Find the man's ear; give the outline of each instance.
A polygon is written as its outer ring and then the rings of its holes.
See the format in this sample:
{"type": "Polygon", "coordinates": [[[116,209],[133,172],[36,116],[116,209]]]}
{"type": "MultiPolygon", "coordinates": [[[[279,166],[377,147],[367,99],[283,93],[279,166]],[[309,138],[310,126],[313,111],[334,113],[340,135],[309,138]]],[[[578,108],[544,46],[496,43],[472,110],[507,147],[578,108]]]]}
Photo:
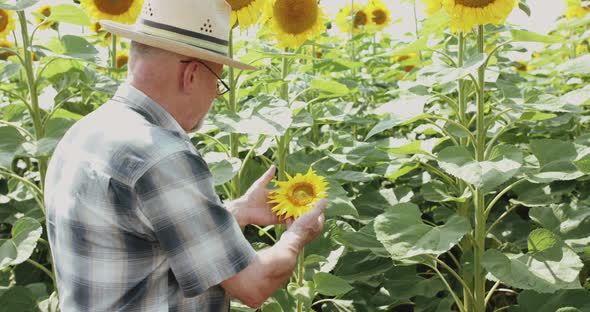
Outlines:
{"type": "Polygon", "coordinates": [[[195,80],[196,82],[197,76],[197,71],[198,63],[196,62],[190,62],[184,67],[184,71],[181,74],[181,87],[183,92],[186,92],[191,93],[195,87],[196,85],[195,80]]]}

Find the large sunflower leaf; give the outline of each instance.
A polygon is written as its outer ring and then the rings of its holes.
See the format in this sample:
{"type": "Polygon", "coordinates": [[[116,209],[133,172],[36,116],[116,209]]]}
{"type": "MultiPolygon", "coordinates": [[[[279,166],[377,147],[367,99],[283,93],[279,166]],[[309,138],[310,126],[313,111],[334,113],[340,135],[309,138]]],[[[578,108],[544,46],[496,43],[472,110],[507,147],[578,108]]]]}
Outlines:
{"type": "Polygon", "coordinates": [[[378,216],[375,220],[375,231],[377,238],[385,247],[393,259],[400,260],[422,255],[433,255],[437,256],[449,250],[460,241],[463,236],[471,230],[471,226],[468,220],[461,216],[457,215],[451,216],[444,225],[433,227],[423,223],[421,217],[421,213],[417,205],[410,203],[402,203],[389,208],[386,212],[378,216]]]}
{"type": "Polygon", "coordinates": [[[31,7],[39,2],[39,0],[15,0],[13,1],[1,1],[0,4],[0,9],[15,11],[19,11],[24,10],[30,7],[31,7]],[[12,2],[16,2],[15,3],[14,5],[10,4],[8,4],[12,2]]]}
{"type": "Polygon", "coordinates": [[[529,290],[525,290],[518,295],[518,306],[515,307],[514,312],[554,312],[561,308],[570,307],[576,308],[580,311],[590,311],[590,292],[583,290],[560,290],[549,296],[545,294],[529,290]]]}
{"type": "Polygon", "coordinates": [[[52,7],[50,16],[47,19],[50,21],[54,21],[72,24],[82,26],[88,26],[92,23],[90,19],[83,9],[71,4],[59,4],[52,7]]]}
{"type": "Polygon", "coordinates": [[[477,162],[474,159],[471,152],[464,147],[456,146],[448,147],[439,152],[438,158],[439,166],[448,173],[484,190],[492,190],[496,187],[506,182],[516,174],[522,166],[523,158],[522,154],[516,147],[508,145],[502,145],[496,147],[492,152],[492,156],[490,161],[477,162]]]}
{"type": "Polygon", "coordinates": [[[313,277],[315,285],[315,289],[318,293],[329,296],[337,296],[342,295],[352,290],[353,288],[347,281],[337,276],[328,273],[322,272],[317,272],[313,277]]]}
{"type": "Polygon", "coordinates": [[[13,158],[18,152],[21,145],[26,139],[21,135],[19,131],[14,128],[10,127],[0,127],[0,167],[10,168],[13,158]]]}
{"type": "Polygon", "coordinates": [[[568,245],[578,252],[582,252],[585,247],[590,246],[590,238],[587,233],[590,233],[590,207],[582,203],[573,203],[567,204],[563,203],[544,207],[535,207],[529,210],[529,216],[535,222],[559,235],[564,241],[568,245]]]}
{"type": "Polygon", "coordinates": [[[32,218],[24,217],[17,220],[12,229],[12,240],[15,244],[18,252],[17,257],[11,264],[14,265],[19,264],[27,260],[31,255],[35,248],[43,230],[42,227],[38,221],[32,218]]]}
{"type": "Polygon", "coordinates": [[[533,290],[544,293],[552,293],[561,289],[577,289],[581,288],[578,276],[583,264],[575,252],[558,240],[547,230],[540,232],[533,231],[529,237],[529,246],[534,245],[540,246],[541,250],[531,250],[525,254],[505,254],[495,249],[490,249],[485,252],[483,264],[488,272],[488,279],[495,281],[499,280],[505,284],[517,288],[533,290]]]}
{"type": "Polygon", "coordinates": [[[584,175],[584,173],[580,172],[574,163],[578,156],[578,152],[574,144],[570,142],[566,142],[552,139],[546,139],[542,140],[535,140],[530,143],[530,147],[532,152],[539,161],[540,168],[538,172],[530,175],[529,180],[538,183],[547,183],[559,180],[574,180],[584,175]]]}

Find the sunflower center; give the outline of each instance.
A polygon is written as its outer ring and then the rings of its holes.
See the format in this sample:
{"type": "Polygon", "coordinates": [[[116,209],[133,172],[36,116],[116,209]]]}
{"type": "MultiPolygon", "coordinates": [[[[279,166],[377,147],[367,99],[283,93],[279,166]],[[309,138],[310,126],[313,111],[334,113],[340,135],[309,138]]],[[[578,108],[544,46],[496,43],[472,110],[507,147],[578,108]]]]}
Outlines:
{"type": "Polygon", "coordinates": [[[51,9],[50,7],[46,7],[42,9],[41,14],[45,16],[45,17],[49,17],[51,14],[51,9]]]}
{"type": "Polygon", "coordinates": [[[303,206],[308,204],[312,202],[314,198],[314,195],[313,186],[307,183],[302,183],[295,185],[295,186],[292,192],[291,201],[294,203],[299,206],[303,206]]]}
{"type": "Polygon", "coordinates": [[[95,5],[101,12],[112,15],[121,15],[127,12],[133,4],[134,0],[94,0],[95,5]]]}
{"type": "Polygon", "coordinates": [[[481,8],[485,7],[494,2],[498,0],[455,0],[456,3],[467,7],[476,8],[481,8]]]}
{"type": "Polygon", "coordinates": [[[385,23],[387,19],[387,13],[380,9],[377,9],[372,12],[373,17],[372,20],[375,24],[380,25],[386,24],[385,23]]]}
{"type": "Polygon", "coordinates": [[[276,18],[277,23],[284,32],[294,35],[300,34],[312,28],[318,19],[318,15],[317,0],[277,0],[273,8],[274,18],[276,18]]]}
{"type": "Polygon", "coordinates": [[[235,11],[239,10],[251,4],[254,0],[227,0],[231,6],[232,10],[235,11]]]}
{"type": "Polygon", "coordinates": [[[355,15],[354,20],[354,25],[353,23],[354,28],[358,28],[367,24],[368,19],[366,14],[362,11],[358,11],[355,15]]]}
{"type": "Polygon", "coordinates": [[[8,16],[7,12],[1,9],[0,10],[0,32],[3,32],[6,28],[8,24],[8,16]]]}

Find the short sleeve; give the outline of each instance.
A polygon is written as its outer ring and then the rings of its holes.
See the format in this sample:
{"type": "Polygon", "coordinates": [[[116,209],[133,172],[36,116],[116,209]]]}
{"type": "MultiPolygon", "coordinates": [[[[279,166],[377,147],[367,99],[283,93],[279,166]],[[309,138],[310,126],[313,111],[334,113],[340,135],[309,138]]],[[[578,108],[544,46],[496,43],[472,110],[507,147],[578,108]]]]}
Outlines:
{"type": "Polygon", "coordinates": [[[211,174],[204,160],[199,156],[186,151],[170,155],[147,170],[135,183],[135,187],[142,212],[150,222],[162,250],[166,254],[170,267],[186,297],[193,297],[231,277],[247,267],[256,254],[254,250],[242,233],[237,221],[223,205],[215,192],[211,174]]]}

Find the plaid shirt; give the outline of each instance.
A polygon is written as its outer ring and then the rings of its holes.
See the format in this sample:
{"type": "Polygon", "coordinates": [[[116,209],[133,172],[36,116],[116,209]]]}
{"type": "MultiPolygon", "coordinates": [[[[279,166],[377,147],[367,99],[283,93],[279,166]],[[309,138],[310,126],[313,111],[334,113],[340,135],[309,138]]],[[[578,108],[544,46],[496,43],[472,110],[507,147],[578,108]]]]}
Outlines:
{"type": "Polygon", "coordinates": [[[215,192],[210,171],[182,128],[169,113],[143,93],[129,85],[123,85],[110,101],[74,125],[66,134],[56,149],[47,172],[45,200],[47,210],[48,234],[53,253],[62,311],[106,312],[119,311],[229,311],[229,297],[219,284],[245,268],[255,256],[255,252],[243,235],[234,217],[224,206],[215,192]]]}

